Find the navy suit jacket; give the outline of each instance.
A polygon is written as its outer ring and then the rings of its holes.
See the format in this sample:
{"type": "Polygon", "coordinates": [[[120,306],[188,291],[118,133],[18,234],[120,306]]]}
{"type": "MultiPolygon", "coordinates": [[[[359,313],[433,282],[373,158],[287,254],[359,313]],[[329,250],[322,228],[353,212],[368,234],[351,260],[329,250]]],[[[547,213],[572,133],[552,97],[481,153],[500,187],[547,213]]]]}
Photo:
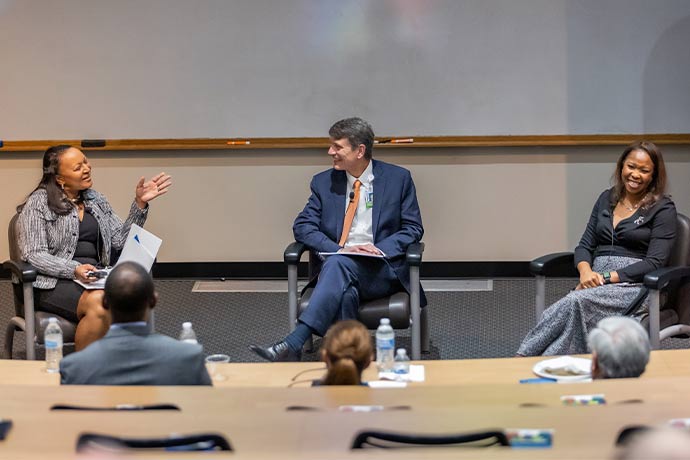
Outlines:
{"type": "MultiPolygon", "coordinates": [[[[372,216],[372,229],[374,245],[386,254],[386,260],[394,271],[405,289],[410,292],[409,267],[405,260],[406,248],[412,243],[421,241],[424,231],[414,183],[408,170],[398,166],[371,159],[374,179],[373,185],[374,193],[372,216]]],[[[330,169],[314,176],[310,185],[311,194],[305,207],[294,222],[293,231],[296,240],[314,250],[320,252],[337,252],[340,248],[337,242],[342,232],[346,207],[347,179],[345,171],[330,169]]],[[[426,297],[421,290],[421,300],[422,306],[426,305],[426,297]]]]}
{"type": "Polygon", "coordinates": [[[212,385],[206,368],[201,345],[181,342],[170,337],[150,332],[148,325],[121,324],[118,328],[110,329],[103,338],[91,344],[83,350],[69,355],[62,359],[60,366],[61,384],[94,385],[212,385]]]}

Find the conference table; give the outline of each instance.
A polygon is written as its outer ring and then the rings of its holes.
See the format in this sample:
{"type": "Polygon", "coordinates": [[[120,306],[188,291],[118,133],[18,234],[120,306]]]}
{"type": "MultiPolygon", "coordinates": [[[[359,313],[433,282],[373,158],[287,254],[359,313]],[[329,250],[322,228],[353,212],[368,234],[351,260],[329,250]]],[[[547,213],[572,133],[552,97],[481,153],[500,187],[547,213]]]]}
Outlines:
{"type": "Polygon", "coordinates": [[[41,362],[0,361],[0,417],[14,420],[14,427],[7,439],[0,442],[0,459],[73,458],[77,433],[96,432],[128,437],[161,437],[176,433],[212,432],[225,434],[235,449],[234,454],[186,453],[141,454],[145,458],[393,458],[610,458],[617,433],[627,424],[661,425],[673,418],[690,418],[690,350],[654,351],[647,371],[641,378],[560,384],[518,384],[518,380],[531,377],[531,367],[542,358],[522,358],[418,362],[426,367],[426,380],[403,388],[377,389],[362,387],[288,387],[295,375],[306,370],[303,376],[320,375],[318,363],[228,364],[222,369],[227,378],[212,387],[157,387],[59,386],[57,376],[44,373],[41,362]],[[554,429],[554,445],[551,449],[463,448],[349,451],[349,446],[356,433],[364,428],[425,433],[460,433],[496,428],[531,428],[554,429]],[[180,411],[116,411],[108,412],[50,411],[51,406],[61,403],[102,408],[125,404],[139,405],[168,403],[177,405],[180,411]],[[561,395],[605,394],[606,405],[574,407],[562,405],[561,395]],[[353,411],[353,406],[368,408],[372,411],[353,411]]]}
{"type": "MultiPolygon", "coordinates": [[[[531,370],[537,362],[542,361],[544,357],[470,359],[462,360],[430,360],[412,361],[412,364],[423,365],[425,370],[425,382],[411,382],[409,386],[432,385],[499,384],[514,384],[525,378],[535,377],[531,370]]],[[[272,387],[309,386],[312,380],[320,378],[325,372],[325,364],[317,362],[301,362],[297,363],[230,363],[217,365],[226,379],[214,382],[215,387],[272,387]]],[[[0,360],[0,385],[13,384],[38,385],[59,385],[59,375],[45,373],[45,363],[41,361],[11,360],[0,360]]],[[[690,376],[690,350],[660,350],[652,351],[649,364],[640,379],[681,376],[690,376]]],[[[373,364],[363,373],[363,381],[377,380],[377,372],[373,364]]],[[[578,355],[588,359],[590,355],[578,355]]]]}

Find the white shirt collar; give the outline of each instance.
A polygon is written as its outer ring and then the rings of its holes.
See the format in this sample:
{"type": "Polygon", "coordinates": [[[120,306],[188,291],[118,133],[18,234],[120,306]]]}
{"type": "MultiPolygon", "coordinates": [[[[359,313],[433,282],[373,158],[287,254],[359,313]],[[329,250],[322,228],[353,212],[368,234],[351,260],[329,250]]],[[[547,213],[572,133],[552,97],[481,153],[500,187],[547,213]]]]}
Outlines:
{"type": "Polygon", "coordinates": [[[355,180],[359,179],[363,186],[367,188],[372,184],[374,179],[373,170],[373,161],[369,159],[369,162],[366,168],[360,176],[359,178],[355,177],[348,172],[346,172],[347,179],[348,183],[348,190],[351,190],[353,188],[355,180]]]}

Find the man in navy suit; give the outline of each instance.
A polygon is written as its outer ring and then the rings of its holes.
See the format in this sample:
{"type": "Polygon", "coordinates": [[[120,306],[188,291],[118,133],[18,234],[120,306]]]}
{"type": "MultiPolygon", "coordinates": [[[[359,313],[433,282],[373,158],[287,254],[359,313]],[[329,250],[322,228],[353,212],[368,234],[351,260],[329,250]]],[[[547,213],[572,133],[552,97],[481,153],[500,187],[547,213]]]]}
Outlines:
{"type": "MultiPolygon", "coordinates": [[[[328,152],[333,162],[333,168],[315,175],[311,183],[311,195],[304,209],[296,218],[293,228],[295,239],[320,253],[339,253],[334,255],[326,256],[307,309],[300,317],[296,329],[284,339],[268,347],[250,346],[252,350],[268,361],[300,360],[303,344],[313,334],[323,336],[331,324],[341,319],[356,319],[360,301],[384,297],[404,289],[410,291],[409,268],[405,261],[407,246],[422,239],[423,228],[414,184],[409,171],[400,167],[372,159],[374,135],[371,125],[359,118],[348,118],[335,123],[329,131],[331,145],[328,152]]],[[[421,297],[422,305],[427,304],[422,290],[421,297]]]]}

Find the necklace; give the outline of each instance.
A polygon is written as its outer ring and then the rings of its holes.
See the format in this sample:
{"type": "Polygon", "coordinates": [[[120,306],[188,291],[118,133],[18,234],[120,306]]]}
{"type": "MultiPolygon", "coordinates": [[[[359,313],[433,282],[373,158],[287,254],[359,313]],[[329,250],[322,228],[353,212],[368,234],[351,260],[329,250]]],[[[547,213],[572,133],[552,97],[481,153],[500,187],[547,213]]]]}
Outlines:
{"type": "Polygon", "coordinates": [[[67,200],[72,203],[75,207],[80,208],[83,206],[83,199],[80,197],[82,196],[79,196],[75,198],[71,198],[67,197],[67,200]]]}
{"type": "Polygon", "coordinates": [[[625,208],[629,211],[634,211],[639,207],[639,203],[635,205],[631,206],[627,205],[624,201],[619,202],[622,204],[624,208],[625,208]]]}
{"type": "Polygon", "coordinates": [[[630,204],[631,205],[626,204],[625,199],[621,199],[620,201],[621,205],[629,211],[633,212],[639,208],[641,202],[645,199],[647,195],[646,195],[635,204],[634,205],[630,204]]]}

